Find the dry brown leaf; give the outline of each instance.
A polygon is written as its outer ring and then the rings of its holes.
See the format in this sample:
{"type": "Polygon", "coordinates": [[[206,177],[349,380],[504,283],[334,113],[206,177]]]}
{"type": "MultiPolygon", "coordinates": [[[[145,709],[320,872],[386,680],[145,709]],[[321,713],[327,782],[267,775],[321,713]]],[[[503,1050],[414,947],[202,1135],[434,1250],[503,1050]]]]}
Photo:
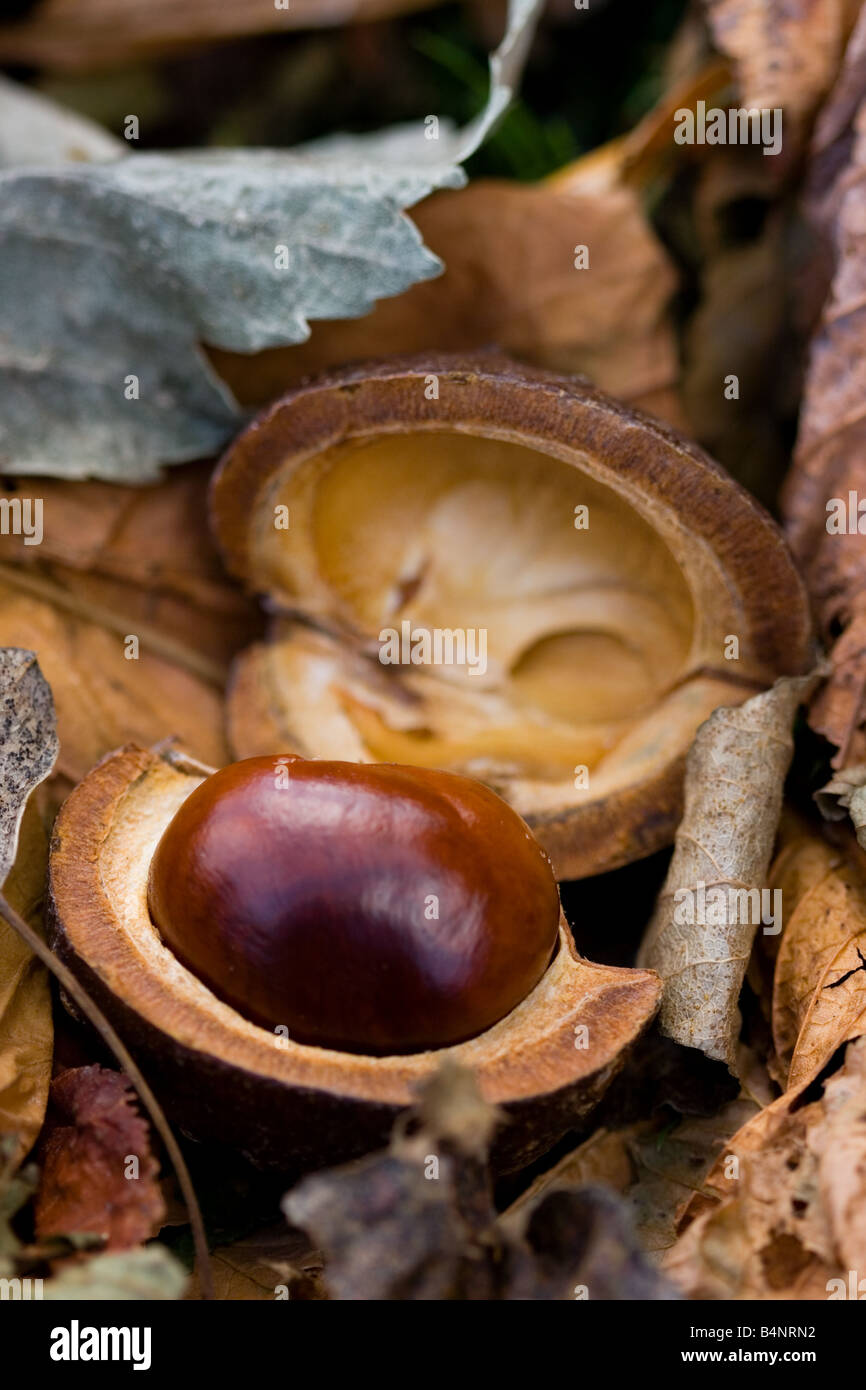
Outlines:
{"type": "Polygon", "coordinates": [[[835,498],[847,509],[851,492],[866,498],[866,426],[863,415],[866,372],[863,344],[866,333],[866,177],[866,13],[864,9],[849,46],[843,71],[816,133],[813,174],[807,206],[824,249],[811,279],[806,281],[804,315],[808,319],[833,264],[832,283],[811,348],[793,467],[785,485],[783,504],[789,538],[803,569],[824,638],[831,645],[832,677],[812,703],[810,724],[838,747],[833,766],[841,767],[866,759],[866,562],[855,510],[854,530],[838,529],[827,508],[835,498]]]}
{"type": "Polygon", "coordinates": [[[270,0],[181,0],[60,0],[45,0],[29,18],[0,27],[0,60],[68,70],[86,70],[168,54],[186,45],[224,41],[244,35],[374,20],[431,7],[438,0],[291,0],[290,4],[277,6],[270,0]]]}
{"type": "Polygon", "coordinates": [[[773,162],[748,147],[716,148],[697,172],[688,251],[699,262],[699,302],[684,329],[682,396],[691,432],[708,451],[768,506],[773,506],[790,454],[788,424],[796,405],[799,383],[795,363],[787,351],[790,335],[789,209],[774,196],[769,167],[773,162]],[[760,209],[761,216],[745,236],[739,209],[760,209]],[[730,377],[736,378],[738,396],[730,399],[730,377]]]}
{"type": "Polygon", "coordinates": [[[849,1044],[844,1067],[825,1084],[822,1097],[804,1105],[804,1088],[789,1092],[761,1112],[733,1138],[706,1182],[713,1195],[691,1205],[693,1219],[665,1261],[665,1269],[688,1297],[711,1299],[767,1298],[778,1299],[827,1298],[835,1288],[830,1282],[866,1265],[866,1128],[862,1119],[866,1097],[866,1040],[849,1044]]]}
{"type": "Polygon", "coordinates": [[[355,359],[430,349],[465,350],[495,345],[533,363],[558,370],[584,373],[612,394],[680,423],[681,415],[671,395],[678,376],[677,348],[666,310],[677,283],[671,263],[648,224],[637,192],[617,184],[593,191],[572,191],[556,184],[525,185],[481,179],[462,190],[436,194],[413,209],[412,216],[429,247],[447,263],[444,276],[418,284],[399,297],[381,301],[365,319],[313,324],[308,342],[249,356],[212,351],[216,368],[243,402],[256,405],[275,398],[307,374],[355,359]],[[589,269],[575,269],[575,247],[589,247],[589,269]]]}
{"type": "MultiPolygon", "coordinates": [[[[22,1159],[35,1140],[43,1122],[51,1077],[53,1042],[51,994],[47,972],[8,924],[0,919],[0,1134],[17,1136],[17,1157],[22,1159]]],[[[41,926],[42,906],[48,856],[49,822],[43,789],[37,787],[28,800],[21,825],[15,863],[4,884],[4,894],[13,908],[36,930],[41,926]]]]}
{"type": "Polygon", "coordinates": [[[857,860],[815,839],[788,848],[785,879],[799,878],[804,888],[792,904],[782,881],[785,927],[776,963],[773,999],[773,1032],[781,1082],[788,1088],[798,1088],[819,1074],[841,1044],[866,1032],[866,887],[866,876],[857,860]]]}
{"type": "Polygon", "coordinates": [[[620,1193],[630,1207],[641,1248],[648,1254],[659,1256],[676,1243],[678,1214],[694,1194],[702,1191],[704,1179],[729,1140],[760,1109],[754,1100],[743,1095],[712,1116],[686,1116],[673,1125],[644,1120],[614,1131],[599,1130],[549,1171],[539,1176],[508,1210],[503,1220],[526,1209],[546,1192],[560,1186],[575,1187],[588,1183],[602,1183],[620,1193]]]}
{"type": "MultiPolygon", "coordinates": [[[[322,1258],[300,1233],[280,1223],[232,1244],[214,1249],[211,1256],[215,1296],[217,1300],[248,1301],[272,1301],[294,1296],[293,1285],[298,1276],[315,1282],[321,1272],[322,1258]]],[[[186,1297],[193,1300],[200,1298],[198,1281],[193,1275],[186,1297]]]]}
{"type": "Polygon", "coordinates": [[[844,52],[847,36],[858,12],[860,0],[705,0],[704,6],[715,43],[734,62],[744,106],[784,110],[786,164],[794,154],[819,103],[833,83],[844,52]]]}
{"type": "MultiPolygon", "coordinates": [[[[0,650],[0,888],[4,888],[9,906],[26,918],[29,927],[39,929],[47,859],[48,821],[46,808],[48,793],[44,783],[55,763],[58,748],[53,697],[32,651],[12,646],[0,650]]],[[[0,1134],[12,1134],[12,1163],[23,1157],[36,1135],[44,1113],[51,1062],[52,1035],[51,1002],[45,972],[6,920],[0,920],[0,1134]]]]}
{"type": "MultiPolygon", "coordinates": [[[[56,597],[103,610],[127,624],[123,631],[140,631],[128,623],[136,623],[224,667],[257,627],[255,608],[228,581],[210,536],[207,518],[207,493],[212,467],[207,463],[173,468],[165,480],[152,487],[118,486],[90,480],[73,482],[44,478],[27,484],[27,494],[37,494],[42,503],[43,533],[39,546],[29,545],[25,536],[4,536],[0,572],[8,580],[13,563],[20,584],[63,591],[56,597]]],[[[6,480],[5,490],[11,499],[22,492],[22,481],[6,480]]]]}
{"type": "Polygon", "coordinates": [[[651,1268],[638,1247],[622,1203],[600,1186],[567,1187],[554,1184],[500,1219],[492,1204],[486,1150],[497,1116],[482,1099],[472,1074],[461,1068],[444,1066],[423,1093],[413,1122],[398,1121],[389,1150],[337,1169],[308,1176],[282,1200],[289,1223],[307,1231],[325,1253],[325,1281],[331,1297],[338,1300],[456,1300],[559,1301],[575,1298],[575,1285],[584,1285],[591,1299],[670,1299],[670,1286],[651,1268]]]}
{"type": "Polygon", "coordinates": [[[135,1109],[135,1093],[123,1074],[96,1065],[62,1072],[52,1083],[49,1119],[40,1144],[40,1181],[35,1200],[36,1234],[41,1241],[53,1236],[91,1234],[103,1237],[108,1250],[127,1249],[147,1241],[160,1228],[165,1208],[158,1180],[159,1165],[151,1150],[149,1124],[135,1109]]]}
{"type": "Polygon", "coordinates": [[[175,736],[187,751],[213,766],[229,761],[222,730],[222,704],[219,689],[147,650],[142,641],[139,660],[126,660],[123,636],[91,622],[65,614],[44,602],[0,583],[0,645],[25,647],[36,652],[54,694],[60,740],[57,770],[73,782],[78,782],[102,755],[129,740],[147,745],[175,736]]]}
{"type": "Polygon", "coordinates": [[[783,784],[793,750],[791,727],[796,709],[814,685],[813,677],[778,680],[772,688],[738,707],[717,709],[698,731],[687,760],[684,811],[670,868],[640,953],[640,964],[658,970],[664,981],[661,1012],[661,1031],[683,1044],[695,1048],[737,1070],[738,1000],[758,921],[752,904],[735,895],[764,889],[781,808],[783,784]]]}

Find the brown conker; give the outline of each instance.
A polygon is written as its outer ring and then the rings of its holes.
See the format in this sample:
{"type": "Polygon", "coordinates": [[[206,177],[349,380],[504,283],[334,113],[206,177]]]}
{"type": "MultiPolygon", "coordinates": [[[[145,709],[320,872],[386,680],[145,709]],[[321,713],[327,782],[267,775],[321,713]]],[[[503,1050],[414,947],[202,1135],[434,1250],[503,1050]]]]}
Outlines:
{"type": "Polygon", "coordinates": [[[520,817],[490,789],[462,775],[392,764],[354,764],[276,755],[246,759],[212,774],[187,797],[166,829],[152,858],[148,887],[151,918],[171,951],[217,995],[252,1021],[272,1029],[284,1026],[293,1040],[352,1052],[404,1053],[446,1046],[478,1036],[528,996],[551,960],[558,937],[559,897],[550,862],[520,817]]]}

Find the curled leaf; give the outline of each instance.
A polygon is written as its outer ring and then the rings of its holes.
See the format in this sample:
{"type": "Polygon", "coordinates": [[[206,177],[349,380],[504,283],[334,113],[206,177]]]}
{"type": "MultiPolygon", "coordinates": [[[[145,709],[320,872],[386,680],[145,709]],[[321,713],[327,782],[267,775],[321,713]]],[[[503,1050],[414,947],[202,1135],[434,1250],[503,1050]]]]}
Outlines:
{"type": "Polygon", "coordinates": [[[856,764],[840,771],[823,787],[815,795],[815,801],[825,818],[832,821],[844,820],[846,812],[850,815],[860,846],[866,850],[866,765],[856,764]]]}
{"type": "Polygon", "coordinates": [[[781,809],[783,785],[793,750],[791,727],[796,709],[814,685],[814,677],[782,678],[771,689],[734,708],[718,708],[700,728],[687,758],[684,815],[677,834],[673,858],[640,954],[640,963],[658,971],[664,982],[661,1011],[661,1031],[686,1046],[697,1048],[735,1071],[739,1025],[738,1000],[756,929],[762,918],[761,892],[765,884],[781,809]]]}

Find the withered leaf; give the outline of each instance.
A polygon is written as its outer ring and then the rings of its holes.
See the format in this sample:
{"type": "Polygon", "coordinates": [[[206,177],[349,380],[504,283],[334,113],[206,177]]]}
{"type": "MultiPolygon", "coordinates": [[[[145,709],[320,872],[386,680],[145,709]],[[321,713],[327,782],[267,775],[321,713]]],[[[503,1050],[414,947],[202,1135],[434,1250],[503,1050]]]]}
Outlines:
{"type": "Polygon", "coordinates": [[[598,190],[581,189],[576,168],[563,184],[520,185],[490,180],[475,181],[463,190],[438,193],[415,207],[412,216],[429,247],[446,263],[443,277],[418,284],[401,296],[380,302],[365,320],[315,323],[308,342],[247,357],[221,352],[211,353],[219,371],[242,401],[256,405],[270,400],[310,373],[358,358],[431,349],[470,350],[496,344],[518,357],[551,369],[584,373],[613,394],[680,424],[674,389],[678,375],[677,348],[667,309],[676,285],[672,264],[646,221],[638,193],[620,184],[598,190]],[[590,270],[574,269],[576,242],[589,246],[590,270]]]}
{"type": "MultiPolygon", "coordinates": [[[[25,535],[4,537],[0,582],[11,580],[29,593],[66,606],[68,611],[106,616],[120,634],[140,634],[142,647],[153,650],[153,639],[177,644],[176,660],[221,679],[232,655],[258,626],[255,608],[229,583],[210,537],[207,522],[207,490],[212,470],[207,463],[179,466],[157,485],[146,487],[117,486],[95,481],[69,482],[44,478],[26,491],[36,492],[41,503],[41,542],[34,547],[25,535]],[[199,653],[211,667],[193,660],[199,653]],[[9,561],[19,568],[11,574],[9,561]]],[[[22,484],[10,499],[21,498],[22,484]]]]}
{"type": "MultiPolygon", "coordinates": [[[[299,1232],[287,1229],[285,1223],[266,1228],[229,1245],[216,1247],[211,1253],[214,1294],[219,1301],[274,1301],[285,1297],[296,1298],[299,1281],[315,1285],[321,1269],[321,1256],[311,1248],[308,1240],[299,1232]]],[[[193,1276],[186,1296],[192,1299],[200,1296],[197,1278],[193,1276]]]]}
{"type": "Polygon", "coordinates": [[[438,0],[295,0],[278,7],[270,0],[236,0],[228,7],[212,0],[184,0],[183,4],[154,5],[151,0],[46,0],[23,19],[0,26],[0,54],[4,61],[67,70],[85,70],[175,53],[179,45],[226,40],[230,37],[379,19],[432,6],[438,0]]]}
{"type": "Polygon", "coordinates": [[[685,1116],[673,1123],[666,1119],[642,1120],[617,1130],[597,1132],[547,1172],[541,1175],[506,1213],[506,1219],[552,1189],[582,1187],[585,1183],[602,1184],[624,1197],[641,1249],[656,1258],[675,1244],[679,1212],[696,1192],[701,1191],[703,1182],[730,1137],[760,1109],[755,1100],[742,1095],[711,1116],[685,1116]]]}
{"type": "Polygon", "coordinates": [[[864,10],[850,42],[846,61],[824,123],[819,123],[813,155],[814,166],[808,208],[826,252],[819,260],[819,284],[807,282],[809,317],[831,267],[832,281],[811,345],[793,464],[781,499],[789,538],[806,580],[823,636],[831,649],[832,675],[811,704],[810,724],[836,745],[835,768],[866,760],[866,696],[866,561],[856,513],[852,530],[848,513],[851,496],[866,493],[865,428],[862,406],[866,381],[862,344],[866,335],[866,265],[864,224],[866,149],[866,14],[864,10]]]}
{"type": "Polygon", "coordinates": [[[664,980],[660,1024],[665,1034],[737,1070],[738,999],[761,910],[755,911],[755,892],[764,889],[782,804],[782,788],[793,750],[791,728],[796,709],[814,685],[814,677],[786,678],[738,707],[717,709],[698,731],[687,759],[684,815],[678,831],[673,858],[640,954],[640,963],[657,970],[664,980]]]}
{"type": "Polygon", "coordinates": [[[54,1301],[102,1300],[128,1300],[141,1301],[174,1300],[182,1297],[187,1281],[186,1272],[178,1260],[163,1246],[152,1244],[146,1248],[113,1253],[96,1254],[80,1264],[67,1265],[59,1275],[45,1282],[42,1298],[54,1301]]]}
{"type": "Polygon", "coordinates": [[[24,1169],[18,1169],[15,1139],[12,1135],[0,1136],[0,1273],[12,1268],[11,1262],[21,1248],[21,1242],[12,1228],[12,1221],[30,1199],[37,1185],[38,1173],[34,1165],[29,1165],[24,1169]]]}
{"type": "Polygon", "coordinates": [[[707,1180],[708,1194],[692,1205],[691,1220],[665,1262],[666,1270],[688,1296],[708,1299],[755,1298],[799,1299],[831,1297],[836,1279],[847,1285],[847,1270],[863,1269],[866,1254],[866,1131],[862,1118],[866,1101],[866,1041],[849,1044],[843,1068],[826,1082],[820,1098],[804,1104],[804,1088],[790,1091],[762,1111],[732,1139],[707,1180]]]}
{"type": "Polygon", "coordinates": [[[158,477],[160,465],[209,456],[224,444],[240,420],[239,407],[198,346],[203,342],[241,353],[307,339],[310,320],[364,316],[380,298],[396,295],[442,268],[404,212],[436,188],[461,186],[465,177],[458,163],[470,155],[511,100],[542,0],[509,0],[506,36],[491,57],[489,98],[481,114],[431,158],[423,120],[415,128],[416,153],[392,161],[366,145],[366,157],[228,149],[132,155],[114,161],[0,171],[0,335],[4,412],[0,428],[0,465],[6,472],[140,482],[158,477]]]}
{"type": "Polygon", "coordinates": [[[158,1182],[159,1165],[151,1150],[149,1125],[135,1107],[135,1094],[123,1074],[96,1065],[64,1071],[52,1082],[49,1118],[40,1146],[41,1177],[36,1197],[35,1216],[37,1237],[90,1233],[103,1237],[107,1250],[124,1250],[146,1242],[159,1228],[166,1209],[158,1182]]]}
{"type": "MultiPolygon", "coordinates": [[[[46,1108],[52,1066],[53,1034],[51,996],[47,971],[8,924],[0,920],[0,1135],[7,1135],[20,1159],[30,1149],[41,1127],[46,1108]]],[[[48,856],[49,816],[40,787],[28,799],[21,824],[16,857],[3,889],[7,901],[36,931],[40,929],[48,856]]]]}
{"type": "Polygon", "coordinates": [[[866,765],[854,765],[845,768],[839,772],[823,787],[816,793],[814,799],[825,818],[834,821],[843,820],[848,812],[861,848],[866,849],[866,765]]]}
{"type": "Polygon", "coordinates": [[[125,151],[122,142],[91,121],[74,112],[63,109],[36,92],[0,77],[0,168],[16,165],[43,166],[59,165],[71,160],[82,161],[115,159],[125,151]]]}
{"type": "Polygon", "coordinates": [[[4,644],[0,651],[0,885],[4,882],[15,860],[18,833],[26,802],[33,789],[49,775],[57,757],[58,743],[52,694],[33,651],[4,644]]]}
{"type": "Polygon", "coordinates": [[[745,107],[784,109],[785,138],[791,142],[791,153],[804,138],[810,118],[833,82],[845,48],[847,36],[859,8],[858,0],[775,0],[704,0],[704,6],[716,46],[735,62],[742,100],[745,107]]]}
{"type": "Polygon", "coordinates": [[[306,1178],[284,1199],[283,1208],[290,1222],[306,1231],[325,1253],[324,1282],[332,1298],[340,1300],[531,1300],[671,1298],[671,1286],[653,1271],[639,1249],[624,1209],[614,1194],[592,1186],[578,1190],[550,1189],[504,1218],[496,1217],[484,1151],[497,1117],[480,1097],[471,1074],[450,1067],[433,1080],[414,1117],[397,1124],[389,1151],[336,1170],[306,1178]]]}
{"type": "Polygon", "coordinates": [[[780,1081],[788,1088],[799,1088],[820,1072],[842,1043],[866,1033],[866,873],[855,852],[847,855],[816,838],[797,841],[785,851],[782,869],[774,869],[773,877],[782,889],[785,925],[776,961],[773,992],[773,1031],[780,1081]],[[797,879],[800,887],[792,895],[787,886],[797,879]]]}
{"type": "MultiPolygon", "coordinates": [[[[38,925],[47,855],[47,832],[35,800],[25,818],[25,809],[35,788],[49,775],[57,757],[57,739],[53,698],[33,651],[11,646],[0,649],[0,881],[12,906],[32,924],[38,925]]],[[[51,1064],[52,1030],[50,993],[45,972],[10,926],[0,919],[0,1133],[14,1135],[17,1155],[21,1158],[36,1137],[44,1113],[51,1064]]]]}
{"type": "Polygon", "coordinates": [[[0,642],[28,646],[36,650],[54,692],[60,745],[57,770],[74,783],[79,781],[103,754],[131,739],[147,745],[175,736],[187,750],[212,766],[228,761],[223,735],[221,694],[213,685],[161,656],[151,653],[142,641],[138,659],[126,659],[124,635],[57,608],[12,586],[8,580],[0,582],[0,642]]]}

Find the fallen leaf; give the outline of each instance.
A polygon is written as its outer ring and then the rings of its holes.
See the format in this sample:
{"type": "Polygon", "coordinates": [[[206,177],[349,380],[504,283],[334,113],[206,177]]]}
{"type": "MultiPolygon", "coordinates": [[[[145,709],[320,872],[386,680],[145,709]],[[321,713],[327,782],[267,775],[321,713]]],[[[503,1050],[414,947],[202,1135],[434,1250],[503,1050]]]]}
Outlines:
{"type": "Polygon", "coordinates": [[[432,159],[424,120],[416,122],[413,155],[402,141],[399,162],[383,158],[367,140],[367,157],[285,153],[273,150],[221,150],[128,156],[112,162],[0,171],[0,378],[5,398],[0,433],[0,467],[4,472],[141,482],[158,477],[160,464],[208,456],[220,448],[241,422],[238,406],[198,346],[202,342],[241,353],[306,339],[310,320],[363,317],[376,302],[442,270],[404,211],[436,188],[461,186],[465,177],[457,162],[469,157],[511,100],[542,0],[510,0],[505,37],[490,58],[490,90],[486,106],[469,127],[442,141],[432,159]]]}
{"type": "Polygon", "coordinates": [[[817,266],[806,290],[808,318],[829,279],[829,292],[811,344],[794,459],[782,496],[787,532],[811,596],[822,635],[830,650],[832,674],[810,705],[811,726],[837,746],[832,765],[837,768],[866,760],[866,565],[856,517],[853,532],[846,519],[850,498],[866,494],[865,433],[862,405],[866,383],[862,345],[866,332],[866,292],[864,212],[866,199],[866,9],[851,39],[839,82],[816,134],[813,175],[807,206],[820,241],[817,266]]]}
{"type": "Polygon", "coordinates": [[[124,635],[62,611],[0,582],[0,643],[35,649],[53,690],[60,744],[56,770],[76,784],[105,753],[130,740],[149,745],[174,736],[186,750],[214,767],[229,761],[222,730],[222,703],[219,689],[142,646],[137,660],[125,658],[124,635]]]}
{"type": "Polygon", "coordinates": [[[716,1115],[642,1120],[614,1131],[599,1131],[535,1180],[505,1214],[507,1219],[555,1187],[580,1187],[587,1183],[602,1183],[623,1197],[642,1251],[656,1259],[676,1243],[679,1213],[695,1193],[702,1191],[704,1181],[728,1141],[760,1108],[754,1100],[744,1095],[727,1104],[716,1115]]]}
{"type": "Polygon", "coordinates": [[[35,596],[111,627],[122,636],[137,633],[144,648],[167,655],[162,646],[166,639],[174,644],[174,661],[221,683],[231,659],[260,624],[257,610],[227,579],[207,527],[207,491],[212,470],[208,464],[178,466],[161,483],[148,487],[126,487],[93,481],[73,483],[43,478],[22,497],[25,485],[7,480],[8,501],[40,506],[40,543],[34,546],[25,534],[4,537],[0,578],[35,596]],[[206,663],[195,664],[191,654],[203,655],[206,663]]]}
{"type": "MultiPolygon", "coordinates": [[[[41,818],[39,800],[28,800],[53,769],[58,748],[52,695],[32,651],[11,647],[0,650],[0,887],[4,887],[10,904],[34,926],[39,920],[47,852],[47,829],[41,818]]],[[[8,923],[0,919],[0,1133],[13,1135],[19,1161],[37,1135],[46,1104],[52,1041],[51,1005],[46,974],[8,923]]]]}
{"type": "Polygon", "coordinates": [[[708,1299],[825,1299],[833,1294],[835,1279],[846,1287],[848,1271],[866,1268],[866,1130],[862,1118],[866,1096],[866,1041],[850,1043],[843,1067],[825,1083],[821,1097],[810,1102],[803,1087],[788,1092],[750,1121],[731,1141],[706,1181],[709,1192],[688,1214],[692,1219],[665,1261],[665,1269],[688,1297],[708,1299]]]}
{"type": "Polygon", "coordinates": [[[166,1209],[158,1182],[159,1164],[152,1152],[149,1125],[135,1107],[135,1093],[123,1074],[96,1065],[62,1072],[51,1084],[49,1119],[40,1144],[39,1159],[42,1174],[36,1196],[35,1221],[37,1237],[41,1240],[60,1235],[94,1234],[103,1238],[107,1250],[124,1250],[145,1243],[159,1230],[166,1209]]]}
{"type": "Polygon", "coordinates": [[[32,790],[49,775],[56,759],[58,748],[52,692],[43,675],[33,652],[4,644],[0,652],[0,886],[15,862],[18,833],[27,800],[32,790]]]}
{"type": "Polygon", "coordinates": [[[754,895],[764,889],[781,808],[783,785],[793,750],[791,728],[796,710],[814,685],[814,677],[782,678],[770,689],[733,708],[721,707],[700,727],[687,759],[684,815],[677,833],[673,858],[639,957],[641,965],[657,970],[664,982],[660,1019],[662,1033],[736,1069],[739,1026],[738,1000],[760,915],[754,911],[754,895]]]}
{"type": "MultiPolygon", "coordinates": [[[[295,1298],[298,1279],[316,1280],[321,1270],[321,1256],[311,1248],[309,1242],[304,1236],[281,1223],[258,1232],[231,1245],[216,1247],[211,1254],[215,1298],[221,1301],[274,1301],[286,1296],[295,1298]]],[[[200,1297],[197,1280],[193,1276],[187,1291],[187,1299],[200,1297]]]]}
{"type": "Polygon", "coordinates": [[[428,246],[446,263],[441,278],[420,283],[399,297],[381,301],[364,320],[314,324],[308,342],[247,357],[212,351],[217,369],[243,403],[262,405],[307,375],[354,359],[435,349],[472,350],[494,344],[520,358],[555,370],[584,373],[609,392],[679,423],[682,418],[673,393],[679,372],[676,341],[667,310],[677,284],[672,264],[648,224],[638,193],[623,185],[596,192],[544,184],[531,186],[481,179],[462,190],[439,193],[419,204],[412,215],[428,246]],[[575,246],[588,246],[589,269],[575,270],[575,246]]]}
{"type": "Polygon", "coordinates": [[[17,1149],[13,1135],[0,1136],[0,1273],[11,1272],[14,1267],[14,1260],[22,1248],[22,1243],[12,1228],[12,1222],[33,1195],[38,1181],[38,1170],[32,1164],[22,1170],[18,1168],[17,1149]]]}
{"type": "Polygon", "coordinates": [[[845,48],[846,39],[859,9],[859,0],[704,0],[704,8],[716,46],[734,62],[743,105],[752,108],[784,109],[786,146],[790,141],[788,164],[807,133],[809,121],[833,82],[845,48]]]}
{"type": "Polygon", "coordinates": [[[146,1248],[113,1253],[96,1254],[80,1264],[66,1266],[61,1274],[44,1282],[42,1299],[54,1301],[105,1300],[116,1301],[124,1300],[141,1301],[176,1300],[182,1297],[187,1281],[186,1271],[176,1258],[164,1247],[152,1244],[146,1248]]]}
{"type": "Polygon", "coordinates": [[[855,829],[858,843],[866,850],[866,765],[853,765],[841,770],[823,787],[814,794],[815,801],[825,818],[834,821],[844,820],[847,812],[855,829]]]}
{"type": "Polygon", "coordinates": [[[40,94],[0,77],[0,169],[15,166],[52,166],[73,161],[99,161],[113,159],[126,152],[123,143],[95,123],[74,112],[63,109],[40,94]]]}
{"type": "Polygon", "coordinates": [[[576,1190],[551,1188],[506,1217],[497,1218],[491,1195],[485,1152],[498,1116],[480,1097],[472,1073],[452,1066],[441,1070],[422,1096],[416,1113],[397,1124],[389,1151],[340,1168],[305,1178],[282,1202],[289,1223],[304,1230],[325,1255],[324,1286],[335,1300],[530,1300],[671,1298],[672,1288],[651,1269],[639,1249],[623,1206],[613,1194],[592,1186],[576,1190]]]}
{"type": "Polygon", "coordinates": [[[785,876],[789,882],[797,875],[805,886],[798,896],[787,895],[782,881],[785,924],[776,962],[773,995],[773,1033],[780,1081],[787,1088],[798,1088],[818,1075],[842,1043],[866,1033],[866,872],[853,853],[848,855],[816,839],[799,841],[788,849],[785,876]]]}
{"type": "MultiPolygon", "coordinates": [[[[0,920],[0,1135],[6,1135],[13,1142],[19,1160],[33,1146],[43,1122],[51,1079],[53,1044],[52,1004],[48,973],[6,921],[0,920]]],[[[41,929],[44,887],[47,871],[50,818],[38,787],[27,801],[21,825],[15,862],[2,888],[7,901],[35,930],[41,929]]]]}
{"type": "Polygon", "coordinates": [[[88,70],[173,53],[181,46],[248,35],[374,20],[431,7],[439,0],[294,0],[278,8],[272,0],[236,0],[228,7],[219,0],[184,0],[184,4],[153,4],[151,0],[45,0],[28,18],[0,26],[0,55],[3,61],[66,70],[88,70]]]}

